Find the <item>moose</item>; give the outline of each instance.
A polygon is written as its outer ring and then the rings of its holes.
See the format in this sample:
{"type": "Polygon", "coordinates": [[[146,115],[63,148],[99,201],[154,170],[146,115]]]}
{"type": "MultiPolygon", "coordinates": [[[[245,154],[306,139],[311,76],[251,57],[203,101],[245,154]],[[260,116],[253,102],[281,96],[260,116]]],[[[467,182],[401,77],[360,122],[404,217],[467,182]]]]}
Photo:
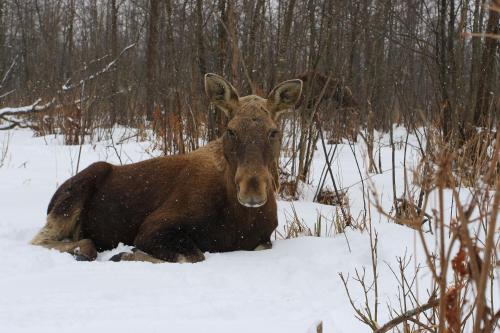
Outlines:
{"type": "Polygon", "coordinates": [[[255,95],[240,97],[236,89],[225,79],[209,72],[205,77],[205,91],[210,101],[228,117],[227,129],[221,137],[188,154],[155,158],[127,165],[117,166],[104,162],[94,163],[66,181],[57,189],[48,206],[46,224],[30,243],[72,254],[78,260],[94,261],[97,256],[96,252],[115,248],[120,242],[134,247],[133,252],[123,252],[112,257],[112,261],[182,262],[196,263],[205,259],[204,252],[223,252],[239,250],[258,250],[271,248],[270,236],[278,225],[275,193],[278,186],[278,160],[280,151],[281,133],[277,124],[280,115],[292,108],[300,98],[303,84],[299,79],[284,81],[271,90],[266,99],[255,95]]]}

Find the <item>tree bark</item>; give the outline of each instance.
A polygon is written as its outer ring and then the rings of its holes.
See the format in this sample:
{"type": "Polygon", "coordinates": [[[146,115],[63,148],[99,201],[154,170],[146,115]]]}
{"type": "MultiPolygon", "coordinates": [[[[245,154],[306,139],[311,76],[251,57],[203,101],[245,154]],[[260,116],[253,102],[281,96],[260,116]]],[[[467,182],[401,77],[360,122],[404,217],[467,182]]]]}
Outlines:
{"type": "MultiPolygon", "coordinates": [[[[226,0],[218,0],[218,6],[219,22],[217,27],[218,37],[218,69],[220,75],[225,76],[226,74],[225,65],[226,67],[227,47],[227,35],[226,28],[228,20],[227,15],[227,6],[226,0]]],[[[225,126],[226,122],[225,117],[220,110],[215,110],[209,114],[209,140],[213,140],[221,136],[225,126]]]]}
{"type": "Polygon", "coordinates": [[[4,16],[5,9],[4,4],[4,0],[0,0],[0,76],[2,76],[5,70],[6,66],[8,66],[5,59],[6,57],[4,43],[5,45],[6,28],[5,30],[4,19],[5,14],[4,16]]]}
{"type": "MultiPolygon", "coordinates": [[[[116,59],[118,55],[118,9],[117,5],[116,0],[111,0],[111,49],[112,59],[116,59]]],[[[118,116],[117,97],[117,90],[119,77],[116,69],[112,75],[111,86],[111,122],[111,126],[115,124],[117,120],[118,116]]]]}
{"type": "MultiPolygon", "coordinates": [[[[259,27],[262,23],[261,17],[264,16],[265,6],[265,0],[257,0],[255,4],[255,8],[253,12],[253,16],[250,30],[249,35],[248,57],[246,63],[249,74],[252,81],[254,80],[254,68],[255,60],[256,56],[255,51],[257,35],[257,31],[259,27]]],[[[256,93],[253,90],[252,93],[256,93]]]]}
{"type": "Polygon", "coordinates": [[[437,56],[439,68],[440,81],[441,99],[440,107],[442,111],[442,125],[444,137],[448,138],[451,133],[452,109],[449,93],[449,75],[447,49],[446,21],[448,4],[447,6],[447,0],[441,0],[439,9],[438,26],[437,35],[438,33],[438,51],[437,56]]]}
{"type": "Polygon", "coordinates": [[[287,53],[293,18],[294,11],[296,0],[290,0],[287,7],[283,24],[283,29],[280,37],[278,53],[277,58],[277,69],[278,67],[277,76],[277,81],[282,81],[284,77],[285,67],[287,63],[287,58],[286,53],[287,53]]]}
{"type": "Polygon", "coordinates": [[[235,12],[234,1],[229,1],[227,8],[227,27],[229,34],[231,45],[231,78],[232,82],[235,86],[239,86],[238,64],[239,60],[239,52],[237,31],[238,23],[237,16],[235,12]]]}
{"type": "MultiPolygon", "coordinates": [[[[481,38],[472,38],[471,45],[472,43],[471,64],[469,86],[469,99],[467,107],[466,120],[468,122],[472,122],[473,118],[476,98],[477,90],[476,90],[478,78],[479,67],[481,55],[481,38]]],[[[474,5],[473,22],[472,33],[477,34],[481,31],[480,18],[481,9],[483,6],[485,0],[475,0],[474,5]]]]}
{"type": "MultiPolygon", "coordinates": [[[[490,38],[486,37],[482,57],[479,75],[479,79],[477,89],[476,105],[474,115],[474,124],[477,126],[487,126],[487,122],[491,107],[494,84],[495,72],[496,68],[495,63],[495,58],[498,46],[498,40],[495,38],[490,38]]],[[[500,24],[499,26],[500,13],[496,10],[490,10],[486,30],[486,34],[499,35],[500,33],[500,24]]],[[[500,0],[491,0],[491,6],[500,9],[500,0]]]]}
{"type": "Polygon", "coordinates": [[[158,30],[159,8],[160,0],[150,0],[149,17],[149,23],[148,36],[146,62],[147,60],[146,69],[146,114],[148,120],[152,120],[154,110],[156,94],[155,95],[156,85],[156,69],[157,61],[158,39],[158,30]]]}
{"type": "Polygon", "coordinates": [[[203,0],[196,0],[196,27],[197,37],[196,35],[197,41],[197,51],[198,65],[200,73],[200,77],[204,76],[207,70],[206,71],[205,48],[204,40],[203,25],[203,0]]]}

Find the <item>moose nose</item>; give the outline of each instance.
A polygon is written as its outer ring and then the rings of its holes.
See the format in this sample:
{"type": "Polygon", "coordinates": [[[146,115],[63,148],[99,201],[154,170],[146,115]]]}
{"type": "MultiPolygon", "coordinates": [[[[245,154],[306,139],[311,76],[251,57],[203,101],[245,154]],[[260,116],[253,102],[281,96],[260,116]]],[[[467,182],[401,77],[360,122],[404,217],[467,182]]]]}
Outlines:
{"type": "Polygon", "coordinates": [[[237,192],[237,196],[239,203],[244,206],[253,208],[263,206],[267,201],[267,186],[265,181],[256,176],[252,176],[245,179],[237,179],[240,180],[236,182],[237,192]]]}
{"type": "Polygon", "coordinates": [[[257,191],[259,187],[259,182],[257,177],[256,176],[252,176],[248,181],[248,184],[251,189],[255,191],[257,191]]]}
{"type": "Polygon", "coordinates": [[[267,198],[263,200],[253,196],[251,196],[245,200],[242,200],[238,195],[238,199],[241,205],[251,208],[255,208],[263,206],[266,203],[267,199],[267,198]]]}

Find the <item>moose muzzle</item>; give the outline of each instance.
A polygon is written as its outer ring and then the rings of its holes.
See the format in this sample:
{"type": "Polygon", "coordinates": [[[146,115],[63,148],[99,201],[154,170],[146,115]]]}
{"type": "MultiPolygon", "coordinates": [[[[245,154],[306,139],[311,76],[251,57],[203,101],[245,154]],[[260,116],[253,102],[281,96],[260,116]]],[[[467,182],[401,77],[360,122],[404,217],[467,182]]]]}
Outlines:
{"type": "Polygon", "coordinates": [[[255,208],[264,205],[267,201],[267,195],[269,183],[269,173],[265,168],[239,167],[236,172],[235,181],[237,189],[237,195],[239,203],[247,207],[255,208]]]}

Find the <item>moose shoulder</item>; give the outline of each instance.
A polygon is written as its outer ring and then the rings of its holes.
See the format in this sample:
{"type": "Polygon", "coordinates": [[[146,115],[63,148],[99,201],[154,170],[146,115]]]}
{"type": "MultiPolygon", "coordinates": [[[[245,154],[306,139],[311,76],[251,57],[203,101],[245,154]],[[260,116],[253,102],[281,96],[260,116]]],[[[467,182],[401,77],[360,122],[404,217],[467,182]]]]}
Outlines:
{"type": "Polygon", "coordinates": [[[120,242],[135,246],[136,252],[116,255],[113,260],[136,260],[156,262],[196,262],[204,259],[204,252],[220,252],[238,250],[248,250],[270,246],[270,237],[277,225],[275,190],[277,186],[277,163],[279,158],[281,134],[276,122],[280,114],[293,106],[301,96],[302,80],[285,81],[274,88],[266,99],[253,95],[240,98],[236,90],[229,82],[214,74],[206,74],[205,79],[205,89],[210,100],[225,113],[229,120],[226,131],[222,137],[189,154],[157,158],[123,166],[116,166],[103,162],[93,164],[62,184],[53,196],[48,208],[46,224],[33,240],[33,244],[74,254],[79,260],[95,260],[98,251],[115,248],[120,242]]]}

